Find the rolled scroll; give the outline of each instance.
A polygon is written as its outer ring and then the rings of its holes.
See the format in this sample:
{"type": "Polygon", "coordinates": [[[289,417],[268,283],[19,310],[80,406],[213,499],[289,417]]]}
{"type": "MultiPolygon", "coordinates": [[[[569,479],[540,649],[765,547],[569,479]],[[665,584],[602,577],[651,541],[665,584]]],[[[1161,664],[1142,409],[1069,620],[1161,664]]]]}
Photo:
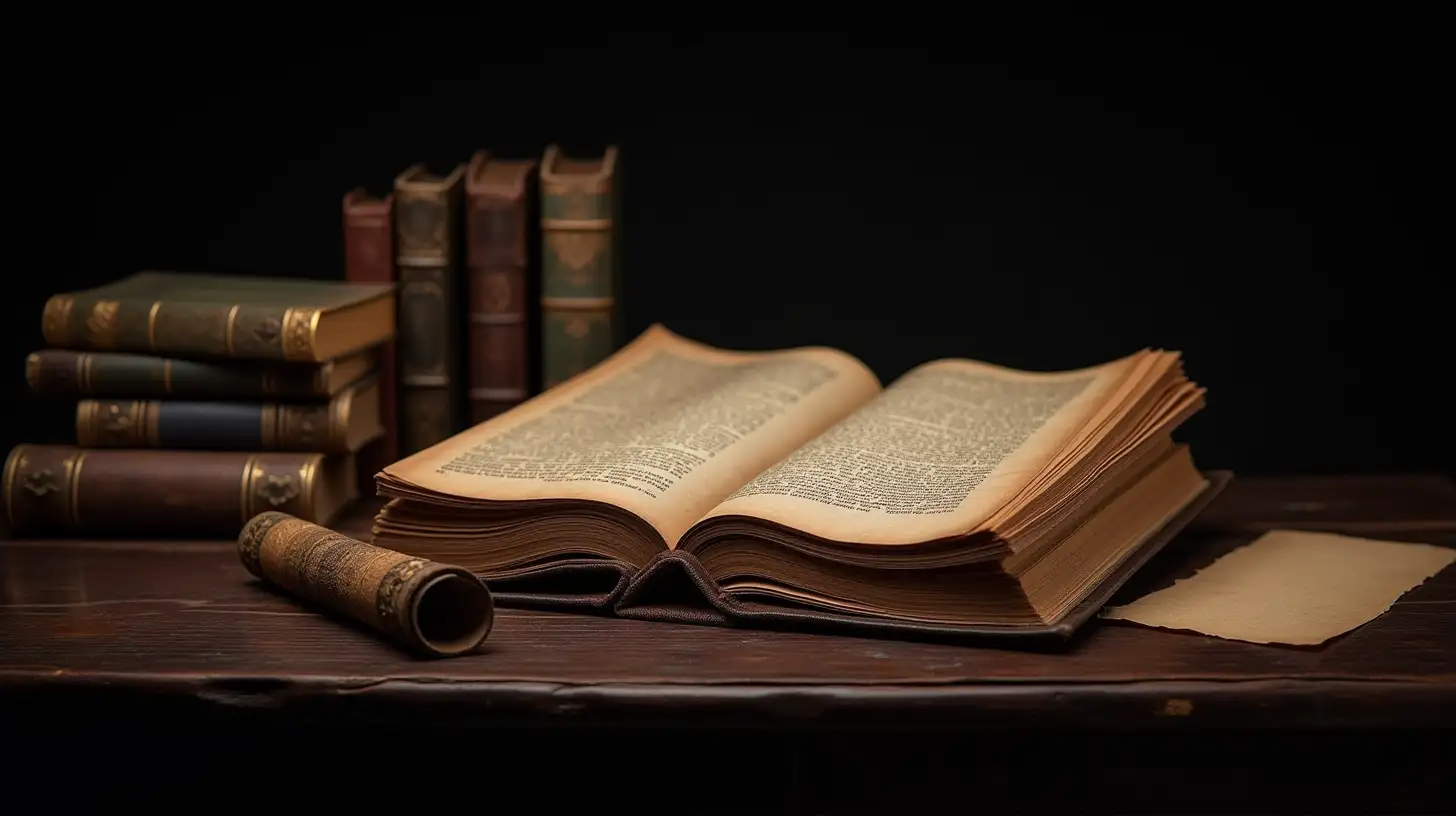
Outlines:
{"type": "Polygon", "coordinates": [[[259,514],[246,523],[238,539],[240,559],[251,574],[292,594],[370,626],[411,651],[424,656],[447,657],[473,652],[486,638],[493,624],[493,600],[483,581],[464,568],[437,563],[367,544],[284,513],[271,511],[259,514]]]}

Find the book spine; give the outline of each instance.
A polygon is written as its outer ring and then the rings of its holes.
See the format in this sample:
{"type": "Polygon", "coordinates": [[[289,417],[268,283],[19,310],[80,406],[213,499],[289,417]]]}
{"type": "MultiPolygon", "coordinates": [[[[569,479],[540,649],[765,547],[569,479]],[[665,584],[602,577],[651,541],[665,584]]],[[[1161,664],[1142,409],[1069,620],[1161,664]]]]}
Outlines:
{"type": "Polygon", "coordinates": [[[533,172],[523,166],[524,178],[515,191],[471,188],[467,193],[466,257],[469,270],[469,350],[471,423],[479,424],[523,402],[531,394],[531,313],[535,307],[535,298],[530,297],[532,225],[531,217],[535,210],[533,172]]]}
{"type": "MultiPolygon", "coordinates": [[[[399,277],[395,262],[392,194],[379,199],[368,199],[361,188],[346,193],[343,203],[345,279],[353,282],[397,284],[399,277]]],[[[361,451],[357,460],[359,484],[372,484],[374,475],[399,458],[399,427],[397,401],[399,382],[395,341],[391,340],[379,349],[379,368],[380,418],[385,430],[384,436],[361,451]]]]}
{"type": "Polygon", "coordinates": [[[320,309],[227,304],[204,305],[143,300],[110,300],[82,293],[55,295],[48,300],[43,310],[42,331],[48,346],[79,350],[161,353],[166,355],[309,362],[319,362],[314,349],[320,309]]]}
{"type": "Polygon", "coordinates": [[[188,450],[236,450],[347,453],[348,418],[342,411],[351,401],[342,399],[322,404],[275,404],[185,401],[89,399],[79,401],[76,411],[76,443],[83,448],[158,448],[188,450]]]}
{"type": "Polygon", "coordinates": [[[183,535],[232,538],[253,515],[274,509],[314,521],[323,455],[316,454],[109,450],[88,450],[71,446],[19,445],[11,451],[5,463],[1,488],[12,535],[183,535]]]}
{"type": "Polygon", "coordinates": [[[462,383],[458,372],[461,329],[459,289],[458,233],[460,186],[458,181],[449,186],[419,186],[397,184],[395,194],[396,245],[400,285],[399,338],[401,455],[408,455],[437,444],[462,430],[462,383]]]}
{"type": "Polygon", "coordinates": [[[614,351],[617,345],[616,310],[617,271],[615,263],[613,173],[608,172],[575,178],[571,175],[541,176],[542,290],[542,388],[550,388],[600,363],[614,351]]]}
{"type": "Polygon", "coordinates": [[[272,396],[290,399],[313,399],[327,396],[326,367],[297,365],[283,366],[231,365],[118,352],[83,352],[49,349],[27,355],[26,376],[30,390],[38,393],[67,395],[206,398],[221,399],[272,396]]]}

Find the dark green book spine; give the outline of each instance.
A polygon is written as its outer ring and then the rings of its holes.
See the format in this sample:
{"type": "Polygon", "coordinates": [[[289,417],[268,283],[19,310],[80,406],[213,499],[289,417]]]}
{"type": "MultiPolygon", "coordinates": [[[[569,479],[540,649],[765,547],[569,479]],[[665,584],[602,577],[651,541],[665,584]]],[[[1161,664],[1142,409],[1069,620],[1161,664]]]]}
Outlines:
{"type": "Polygon", "coordinates": [[[310,405],[233,402],[89,399],[78,402],[76,413],[77,444],[84,448],[152,448],[186,450],[238,450],[292,452],[347,453],[346,431],[348,418],[341,414],[342,401],[310,405]]]}
{"type": "Polygon", "coordinates": [[[30,354],[26,361],[26,375],[30,388],[37,393],[114,397],[163,397],[205,399],[244,399],[264,397],[278,397],[286,399],[312,399],[326,397],[325,367],[311,365],[219,363],[116,352],[82,352],[51,349],[30,354]]]}
{"type": "Polygon", "coordinates": [[[422,165],[414,165],[398,177],[395,186],[395,246],[399,282],[398,333],[400,455],[409,455],[437,444],[464,430],[465,403],[463,348],[465,304],[461,294],[461,225],[464,165],[441,177],[431,173],[422,165]]]}
{"type": "Polygon", "coordinates": [[[241,359],[312,361],[314,332],[320,309],[218,304],[205,305],[143,300],[113,300],[84,292],[52,296],[45,305],[42,324],[47,345],[61,348],[241,359]]]}
{"type": "Polygon", "coordinates": [[[609,357],[618,347],[616,295],[618,289],[614,221],[615,211],[616,147],[608,148],[599,160],[585,161],[568,159],[553,145],[543,158],[540,180],[542,248],[542,388],[550,388],[592,367],[609,357]]]}

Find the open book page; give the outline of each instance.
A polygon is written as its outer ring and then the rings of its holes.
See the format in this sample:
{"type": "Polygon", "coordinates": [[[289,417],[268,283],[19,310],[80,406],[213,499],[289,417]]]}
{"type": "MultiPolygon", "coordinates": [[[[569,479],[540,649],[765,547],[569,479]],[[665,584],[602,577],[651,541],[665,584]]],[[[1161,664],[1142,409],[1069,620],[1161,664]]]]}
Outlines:
{"type": "Polygon", "coordinates": [[[389,476],[440,494],[482,500],[575,499],[600,501],[628,509],[653,525],[670,546],[697,519],[745,482],[850,413],[881,390],[875,375],[853,356],[823,347],[766,352],[728,352],[682,338],[656,325],[605,362],[517,408],[384,469],[389,476]]]}
{"type": "Polygon", "coordinates": [[[748,515],[773,521],[828,540],[887,545],[918,543],[972,532],[1033,479],[1093,415],[1137,358],[1127,358],[1100,366],[1068,372],[1043,373],[1025,372],[967,360],[938,360],[909,371],[876,398],[819,437],[760,474],[707,515],[748,515]]]}

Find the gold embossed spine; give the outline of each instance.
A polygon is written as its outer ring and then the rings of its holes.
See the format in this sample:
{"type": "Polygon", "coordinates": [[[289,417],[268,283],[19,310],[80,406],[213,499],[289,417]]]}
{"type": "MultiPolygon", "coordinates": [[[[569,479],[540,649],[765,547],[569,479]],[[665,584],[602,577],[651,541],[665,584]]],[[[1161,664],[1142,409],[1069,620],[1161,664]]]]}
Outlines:
{"type": "Polygon", "coordinates": [[[322,455],[312,456],[299,465],[296,455],[274,457],[265,454],[252,458],[245,478],[247,483],[243,499],[247,517],[268,511],[279,511],[314,519],[316,476],[322,455]]]}
{"type": "Polygon", "coordinates": [[[70,330],[70,316],[75,304],[75,297],[71,295],[57,295],[48,299],[44,307],[42,324],[43,336],[49,346],[66,347],[71,344],[70,330]]]}
{"type": "Polygon", "coordinates": [[[78,401],[76,411],[76,443],[81,447],[148,448],[158,447],[160,443],[158,420],[161,405],[156,401],[92,399],[78,401]]]}
{"type": "Polygon", "coordinates": [[[301,599],[364,624],[416,654],[429,657],[449,657],[476,651],[487,637],[493,625],[493,603],[486,585],[464,568],[424,560],[361,542],[281,512],[265,512],[249,520],[238,537],[239,558],[251,574],[301,599]]]}
{"type": "Polygon", "coordinates": [[[11,534],[22,535],[37,531],[74,532],[78,529],[79,520],[76,479],[84,452],[72,447],[40,445],[22,445],[13,449],[6,462],[4,477],[5,506],[11,534]]]}

